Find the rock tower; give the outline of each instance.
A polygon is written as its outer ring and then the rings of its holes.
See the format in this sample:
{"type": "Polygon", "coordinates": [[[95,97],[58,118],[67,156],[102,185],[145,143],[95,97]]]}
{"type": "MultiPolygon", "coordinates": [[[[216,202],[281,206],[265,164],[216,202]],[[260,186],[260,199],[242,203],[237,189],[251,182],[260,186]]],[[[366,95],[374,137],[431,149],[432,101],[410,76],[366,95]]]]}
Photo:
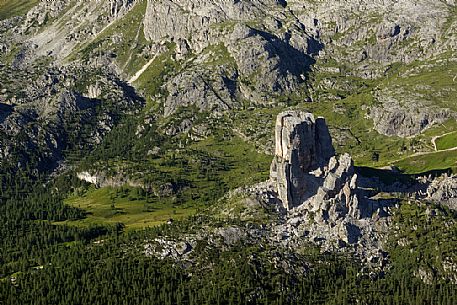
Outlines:
{"type": "Polygon", "coordinates": [[[276,143],[275,154],[270,173],[270,178],[275,186],[279,198],[282,202],[285,209],[290,210],[306,203],[307,209],[320,210],[323,204],[330,203],[333,208],[335,217],[345,215],[350,211],[355,217],[358,201],[355,192],[357,181],[357,176],[354,172],[353,162],[350,156],[346,154],[336,158],[335,152],[327,125],[323,118],[315,119],[312,114],[296,110],[298,111],[285,111],[278,115],[276,123],[275,136],[276,143]]]}

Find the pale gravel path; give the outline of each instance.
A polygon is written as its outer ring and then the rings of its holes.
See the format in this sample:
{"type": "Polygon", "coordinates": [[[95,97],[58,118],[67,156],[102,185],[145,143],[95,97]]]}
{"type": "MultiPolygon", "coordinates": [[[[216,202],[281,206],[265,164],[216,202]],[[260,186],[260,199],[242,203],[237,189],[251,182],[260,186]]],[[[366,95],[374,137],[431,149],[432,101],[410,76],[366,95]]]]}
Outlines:
{"type": "Polygon", "coordinates": [[[439,136],[434,136],[431,141],[436,152],[440,151],[437,148],[436,144],[436,140],[450,134],[457,133],[457,131],[453,131],[451,132],[450,132],[443,134],[439,136]]]}
{"type": "Polygon", "coordinates": [[[398,162],[405,160],[409,158],[425,155],[428,155],[442,152],[451,151],[457,151],[457,146],[455,147],[442,150],[438,150],[436,144],[436,140],[440,138],[450,134],[457,133],[457,131],[451,131],[438,136],[434,136],[431,140],[432,144],[434,148],[434,151],[422,152],[417,152],[411,155],[394,160],[390,161],[388,164],[393,165],[398,162]]]}
{"type": "Polygon", "coordinates": [[[401,161],[414,157],[425,155],[429,155],[443,152],[452,151],[457,151],[457,147],[455,147],[451,148],[442,150],[427,152],[418,152],[408,156],[389,162],[390,164],[394,164],[400,161],[401,161]]]}
{"type": "Polygon", "coordinates": [[[137,80],[149,67],[153,62],[155,59],[157,55],[156,55],[142,67],[128,82],[130,84],[131,84],[137,80]]]}

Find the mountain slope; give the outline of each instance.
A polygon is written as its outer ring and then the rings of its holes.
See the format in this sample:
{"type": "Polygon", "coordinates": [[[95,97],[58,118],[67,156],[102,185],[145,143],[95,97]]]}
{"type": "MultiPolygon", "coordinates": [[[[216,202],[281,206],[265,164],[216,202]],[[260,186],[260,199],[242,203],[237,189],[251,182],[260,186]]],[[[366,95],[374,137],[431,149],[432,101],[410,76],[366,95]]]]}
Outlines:
{"type": "MultiPolygon", "coordinates": [[[[0,212],[0,304],[24,303],[141,304],[304,304],[406,304],[455,304],[455,210],[456,184],[457,162],[456,144],[457,52],[457,3],[453,0],[335,0],[264,0],[242,1],[216,0],[172,0],[22,1],[0,0],[0,212]],[[297,167],[291,173],[305,171],[306,187],[317,192],[310,206],[286,212],[284,201],[271,184],[274,165],[282,164],[275,151],[276,116],[288,110],[310,112],[325,117],[337,156],[320,168],[297,167]],[[360,206],[360,216],[353,210],[360,206]]],[[[299,152],[299,163],[310,157],[299,152]]]]}

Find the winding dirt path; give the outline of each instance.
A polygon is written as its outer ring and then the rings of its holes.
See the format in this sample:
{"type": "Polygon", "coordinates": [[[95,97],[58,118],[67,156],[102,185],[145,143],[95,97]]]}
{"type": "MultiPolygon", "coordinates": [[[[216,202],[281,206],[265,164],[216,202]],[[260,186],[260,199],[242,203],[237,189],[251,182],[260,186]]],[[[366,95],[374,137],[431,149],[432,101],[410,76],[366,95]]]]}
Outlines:
{"type": "Polygon", "coordinates": [[[131,84],[137,80],[149,67],[153,62],[155,59],[157,55],[156,55],[144,65],[128,82],[130,84],[131,84]]]}
{"type": "Polygon", "coordinates": [[[401,161],[414,157],[426,155],[429,155],[443,152],[452,151],[457,151],[457,147],[453,147],[448,149],[440,150],[425,152],[418,152],[408,156],[388,162],[391,164],[394,164],[401,161]]]}
{"type": "Polygon", "coordinates": [[[447,151],[445,150],[438,150],[436,144],[436,140],[443,137],[448,135],[450,134],[457,133],[457,131],[454,131],[450,132],[443,134],[439,136],[434,136],[431,140],[432,143],[434,148],[435,152],[443,151],[447,151]]]}

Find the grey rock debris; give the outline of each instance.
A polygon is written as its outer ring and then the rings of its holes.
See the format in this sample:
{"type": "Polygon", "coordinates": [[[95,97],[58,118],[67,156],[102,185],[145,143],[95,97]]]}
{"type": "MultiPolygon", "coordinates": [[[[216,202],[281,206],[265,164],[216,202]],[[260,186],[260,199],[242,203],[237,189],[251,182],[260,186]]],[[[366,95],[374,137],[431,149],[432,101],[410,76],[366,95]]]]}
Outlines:
{"type": "Polygon", "coordinates": [[[457,210],[457,176],[453,175],[444,175],[434,179],[429,185],[427,189],[427,199],[437,203],[445,205],[452,209],[457,210]]]}
{"type": "Polygon", "coordinates": [[[305,240],[320,245],[323,250],[338,251],[354,251],[370,265],[375,268],[383,268],[387,258],[383,251],[384,237],[387,232],[390,221],[390,207],[394,205],[394,200],[371,199],[372,195],[366,184],[375,183],[367,178],[361,179],[355,169],[350,154],[336,155],[324,118],[315,119],[312,114],[296,110],[279,113],[276,123],[276,148],[269,181],[251,188],[250,194],[255,194],[257,199],[271,205],[281,205],[283,219],[272,226],[269,239],[274,243],[289,247],[299,247],[305,240]]]}

